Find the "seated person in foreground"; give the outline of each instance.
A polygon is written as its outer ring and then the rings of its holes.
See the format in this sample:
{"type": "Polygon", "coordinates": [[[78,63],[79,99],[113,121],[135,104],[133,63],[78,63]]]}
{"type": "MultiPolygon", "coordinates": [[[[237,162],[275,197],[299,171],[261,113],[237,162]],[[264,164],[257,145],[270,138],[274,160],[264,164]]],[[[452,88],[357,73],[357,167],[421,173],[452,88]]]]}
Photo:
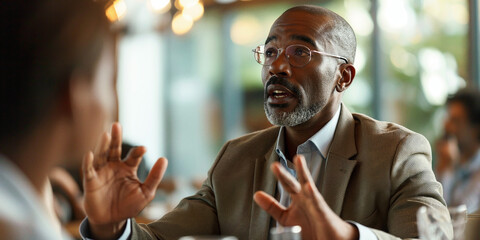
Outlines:
{"type": "MultiPolygon", "coordinates": [[[[107,150],[119,148],[119,142],[104,141],[100,145],[103,150],[95,156],[90,153],[85,160],[85,207],[88,218],[81,226],[82,235],[102,239],[128,238],[135,239],[176,239],[185,235],[233,235],[241,240],[269,238],[269,229],[277,223],[285,226],[298,225],[302,226],[302,239],[389,239],[418,237],[416,214],[418,207],[425,206],[449,220],[449,214],[442,196],[442,187],[436,180],[431,167],[431,152],[429,143],[424,137],[396,124],[378,121],[361,114],[353,114],[341,103],[343,94],[352,83],[355,76],[354,60],[356,41],[352,28],[343,18],[329,10],[314,6],[301,6],[288,9],[274,23],[264,44],[254,50],[254,57],[263,67],[261,76],[265,92],[264,106],[267,117],[276,126],[229,141],[220,151],[202,187],[197,194],[186,198],[171,212],[149,224],[136,224],[132,219],[153,197],[152,186],[160,181],[165,159],[158,161],[143,184],[135,180],[132,173],[124,169],[139,163],[131,161],[124,162],[107,150]],[[113,172],[117,173],[113,179],[108,178],[113,172]]],[[[114,139],[122,135],[118,125],[111,131],[114,139]]],[[[452,237],[451,225],[444,225],[442,230],[452,237]]]]}
{"type": "Polygon", "coordinates": [[[104,5],[86,0],[17,0],[1,2],[0,13],[0,107],[0,239],[24,239],[47,240],[68,239],[53,211],[53,197],[48,175],[57,165],[69,166],[69,162],[64,159],[81,159],[84,153],[93,147],[106,127],[106,119],[113,106],[114,50],[114,37],[110,29],[110,24],[104,13],[104,5]]]}

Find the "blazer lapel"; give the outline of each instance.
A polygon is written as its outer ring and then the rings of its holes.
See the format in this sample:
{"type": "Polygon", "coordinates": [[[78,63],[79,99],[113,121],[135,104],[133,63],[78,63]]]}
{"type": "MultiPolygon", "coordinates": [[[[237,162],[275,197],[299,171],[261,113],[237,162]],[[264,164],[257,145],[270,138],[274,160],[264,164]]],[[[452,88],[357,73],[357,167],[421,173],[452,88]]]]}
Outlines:
{"type": "MultiPolygon", "coordinates": [[[[270,169],[270,165],[276,161],[277,161],[278,157],[274,150],[274,145],[268,152],[267,152],[265,156],[260,158],[256,159],[253,184],[254,188],[254,192],[261,190],[272,196],[275,196],[276,184],[276,180],[271,170],[270,169]]],[[[270,215],[257,205],[255,201],[252,200],[252,209],[250,222],[249,239],[268,239],[271,218],[270,215]]]]}
{"type": "Polygon", "coordinates": [[[337,125],[336,130],[326,161],[321,183],[321,192],[326,202],[337,215],[341,214],[346,189],[357,161],[353,159],[357,153],[355,142],[355,123],[352,115],[342,103],[342,108],[338,124],[337,125]]]}

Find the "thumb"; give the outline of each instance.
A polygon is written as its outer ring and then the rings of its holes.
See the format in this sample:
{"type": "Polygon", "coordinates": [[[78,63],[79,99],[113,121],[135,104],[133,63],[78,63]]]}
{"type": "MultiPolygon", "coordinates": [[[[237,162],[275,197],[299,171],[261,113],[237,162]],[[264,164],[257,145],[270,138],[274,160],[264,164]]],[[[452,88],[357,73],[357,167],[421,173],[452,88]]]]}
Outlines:
{"type": "Polygon", "coordinates": [[[149,196],[151,195],[153,197],[158,185],[163,177],[168,165],[168,161],[167,159],[162,157],[163,158],[159,158],[152,168],[145,181],[143,184],[142,188],[143,188],[145,194],[149,196]]]}

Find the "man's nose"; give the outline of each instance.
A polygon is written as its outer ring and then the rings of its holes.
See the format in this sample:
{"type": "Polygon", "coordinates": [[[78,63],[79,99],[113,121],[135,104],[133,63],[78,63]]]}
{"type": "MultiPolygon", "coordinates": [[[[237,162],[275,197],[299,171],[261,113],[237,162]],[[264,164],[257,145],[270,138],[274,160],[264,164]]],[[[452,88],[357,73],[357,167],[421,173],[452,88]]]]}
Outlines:
{"type": "Polygon", "coordinates": [[[269,74],[273,76],[274,75],[282,77],[290,77],[292,73],[291,72],[291,66],[285,53],[285,51],[282,51],[279,55],[277,59],[269,66],[269,74]]]}

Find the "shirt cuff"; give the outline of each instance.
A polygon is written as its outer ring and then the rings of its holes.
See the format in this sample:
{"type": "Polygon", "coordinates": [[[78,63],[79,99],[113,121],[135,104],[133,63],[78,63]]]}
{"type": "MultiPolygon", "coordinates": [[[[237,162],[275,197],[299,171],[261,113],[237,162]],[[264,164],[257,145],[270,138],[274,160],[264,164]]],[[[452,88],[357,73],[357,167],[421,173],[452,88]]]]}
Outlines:
{"type": "Polygon", "coordinates": [[[358,228],[359,234],[359,240],[378,240],[377,236],[374,233],[371,229],[360,224],[352,221],[346,221],[349,223],[353,225],[358,228]]]}
{"type": "MultiPolygon", "coordinates": [[[[79,229],[80,234],[82,239],[85,240],[94,240],[91,236],[88,222],[88,218],[85,218],[81,223],[79,229]]],[[[132,230],[131,222],[131,218],[127,219],[126,225],[124,231],[120,237],[116,240],[128,240],[131,234],[131,228],[132,230]]]]}

